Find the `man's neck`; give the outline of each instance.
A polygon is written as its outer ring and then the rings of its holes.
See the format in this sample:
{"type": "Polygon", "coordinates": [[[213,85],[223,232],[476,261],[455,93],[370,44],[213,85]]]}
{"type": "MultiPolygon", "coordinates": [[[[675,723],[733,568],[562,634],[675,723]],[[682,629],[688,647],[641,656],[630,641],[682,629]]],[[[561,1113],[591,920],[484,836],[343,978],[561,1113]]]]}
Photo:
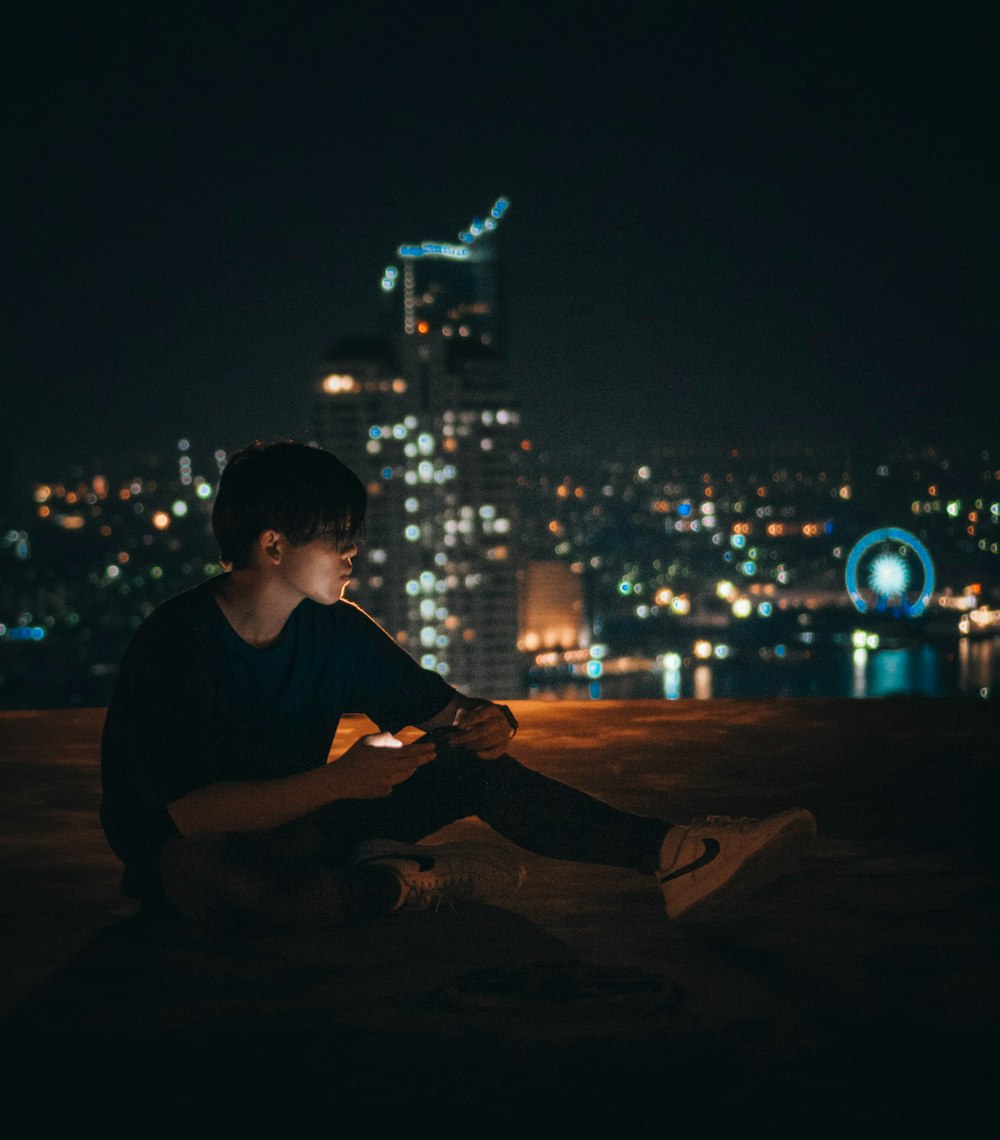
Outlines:
{"type": "Polygon", "coordinates": [[[224,616],[239,637],[253,648],[265,648],[277,641],[298,600],[290,597],[252,569],[233,571],[218,582],[215,591],[215,598],[224,616]]]}

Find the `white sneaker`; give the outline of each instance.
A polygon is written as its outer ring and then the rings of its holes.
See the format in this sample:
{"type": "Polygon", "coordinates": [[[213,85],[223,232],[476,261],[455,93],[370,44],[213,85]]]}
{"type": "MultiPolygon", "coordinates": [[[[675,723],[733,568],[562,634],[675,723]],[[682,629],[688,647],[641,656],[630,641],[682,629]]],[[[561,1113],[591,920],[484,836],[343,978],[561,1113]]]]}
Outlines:
{"type": "Polygon", "coordinates": [[[437,845],[413,845],[385,839],[372,839],[358,845],[352,852],[351,864],[383,867],[393,872],[402,884],[403,890],[395,909],[420,910],[463,902],[487,901],[513,893],[523,884],[526,874],[525,868],[513,854],[503,847],[481,843],[460,843],[437,845]]]}
{"type": "Polygon", "coordinates": [[[733,820],[724,816],[710,816],[683,828],[679,841],[674,828],[668,833],[661,849],[658,878],[668,917],[672,919],[697,917],[733,895],[759,887],[786,871],[816,836],[816,823],[812,813],[804,809],[792,809],[759,820],[747,818],[733,820]]]}

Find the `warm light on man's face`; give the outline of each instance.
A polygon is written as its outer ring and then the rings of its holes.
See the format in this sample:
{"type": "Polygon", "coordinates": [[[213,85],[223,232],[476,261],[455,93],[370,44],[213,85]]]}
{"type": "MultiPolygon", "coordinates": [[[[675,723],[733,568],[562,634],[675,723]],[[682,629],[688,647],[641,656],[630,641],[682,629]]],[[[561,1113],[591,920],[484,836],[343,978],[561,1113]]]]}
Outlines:
{"type": "Polygon", "coordinates": [[[341,600],[350,580],[353,560],[359,550],[353,539],[338,539],[332,535],[315,539],[302,545],[294,546],[283,539],[281,558],[278,568],[284,584],[293,591],[322,605],[329,605],[341,600]]]}

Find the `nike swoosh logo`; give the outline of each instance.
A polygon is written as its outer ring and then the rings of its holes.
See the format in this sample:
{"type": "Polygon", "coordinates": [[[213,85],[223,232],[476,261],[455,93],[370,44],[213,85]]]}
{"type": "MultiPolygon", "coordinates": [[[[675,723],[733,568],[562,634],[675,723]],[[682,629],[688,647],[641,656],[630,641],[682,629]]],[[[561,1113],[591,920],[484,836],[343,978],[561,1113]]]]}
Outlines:
{"type": "Polygon", "coordinates": [[[659,883],[662,884],[694,871],[715,859],[720,854],[720,845],[717,840],[709,838],[701,840],[705,847],[704,853],[697,859],[659,878],[659,883]]]}

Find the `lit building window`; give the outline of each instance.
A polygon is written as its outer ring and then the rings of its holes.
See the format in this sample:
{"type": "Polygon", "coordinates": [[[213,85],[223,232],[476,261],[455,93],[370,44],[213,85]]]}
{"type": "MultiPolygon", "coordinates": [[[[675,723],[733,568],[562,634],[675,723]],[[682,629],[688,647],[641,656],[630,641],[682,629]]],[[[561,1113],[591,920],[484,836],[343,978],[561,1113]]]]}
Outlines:
{"type": "Polygon", "coordinates": [[[355,391],[357,386],[353,377],[349,375],[335,374],[329,374],[322,382],[322,389],[325,393],[333,395],[355,391]]]}

